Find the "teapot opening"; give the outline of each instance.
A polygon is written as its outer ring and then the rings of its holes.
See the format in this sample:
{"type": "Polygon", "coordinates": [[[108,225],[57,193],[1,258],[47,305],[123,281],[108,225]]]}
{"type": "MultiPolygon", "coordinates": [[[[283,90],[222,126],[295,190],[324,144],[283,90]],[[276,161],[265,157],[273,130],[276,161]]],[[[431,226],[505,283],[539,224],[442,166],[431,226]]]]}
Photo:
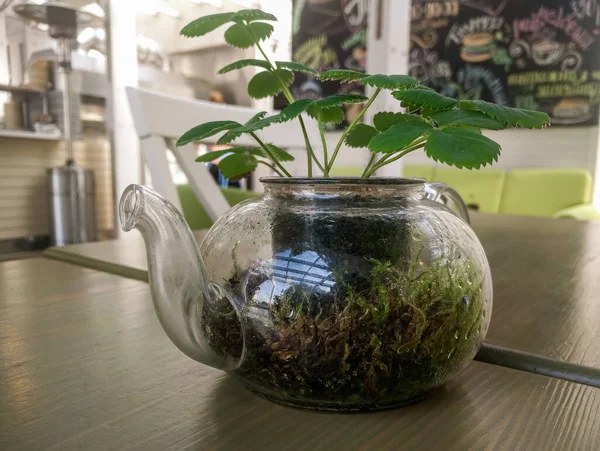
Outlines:
{"type": "Polygon", "coordinates": [[[123,231],[128,232],[136,227],[138,220],[144,209],[144,197],[138,185],[130,185],[125,190],[121,198],[119,209],[119,216],[123,231]]]}

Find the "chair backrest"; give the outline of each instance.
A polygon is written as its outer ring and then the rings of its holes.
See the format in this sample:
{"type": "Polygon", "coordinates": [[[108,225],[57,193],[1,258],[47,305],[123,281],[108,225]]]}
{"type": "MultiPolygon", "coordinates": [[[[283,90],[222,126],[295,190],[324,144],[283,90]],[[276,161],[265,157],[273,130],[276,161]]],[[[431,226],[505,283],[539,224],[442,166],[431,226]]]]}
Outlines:
{"type": "MultiPolygon", "coordinates": [[[[171,148],[179,165],[187,177],[191,188],[211,219],[215,220],[229,209],[229,204],[205,166],[195,162],[196,150],[192,144],[176,149],[173,144],[178,137],[191,128],[205,122],[225,120],[232,120],[243,124],[258,112],[251,108],[219,104],[205,101],[177,97],[138,88],[128,87],[127,93],[136,131],[141,141],[141,147],[145,162],[149,169],[154,189],[182,210],[177,189],[169,171],[166,150],[171,148]]],[[[305,148],[302,134],[298,127],[288,122],[267,128],[259,133],[263,141],[288,149],[305,148]]],[[[237,145],[257,145],[248,135],[243,135],[232,144],[237,145]]],[[[206,144],[214,144],[219,139],[219,135],[201,141],[206,144]]],[[[315,126],[311,124],[309,133],[314,133],[315,126]]]]}
{"type": "MultiPolygon", "coordinates": [[[[203,206],[198,200],[189,184],[177,185],[177,189],[182,208],[182,212],[188,224],[192,230],[197,230],[210,228],[214,222],[210,217],[203,206]]],[[[251,191],[244,191],[237,189],[231,189],[225,188],[221,190],[229,205],[234,206],[243,201],[255,198],[259,195],[251,191]]]]}
{"type": "Polygon", "coordinates": [[[508,172],[505,181],[500,208],[501,213],[517,215],[542,216],[551,217],[560,210],[583,204],[587,204],[591,201],[592,177],[588,171],[581,169],[547,169],[515,169],[508,172]]]}
{"type": "Polygon", "coordinates": [[[430,182],[433,181],[433,177],[435,169],[435,167],[431,165],[405,165],[403,168],[403,176],[406,177],[423,178],[430,182]]]}
{"type": "Polygon", "coordinates": [[[448,168],[435,168],[433,176],[433,181],[447,184],[455,188],[468,206],[475,208],[480,212],[491,213],[499,213],[505,179],[505,172],[501,170],[484,169],[477,171],[448,168]]]}

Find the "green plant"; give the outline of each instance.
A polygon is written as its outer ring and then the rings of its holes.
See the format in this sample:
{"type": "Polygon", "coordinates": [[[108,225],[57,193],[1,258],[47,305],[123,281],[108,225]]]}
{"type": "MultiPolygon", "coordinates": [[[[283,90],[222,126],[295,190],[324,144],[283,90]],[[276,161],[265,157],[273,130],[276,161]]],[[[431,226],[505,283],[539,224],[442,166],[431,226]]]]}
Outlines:
{"type": "Polygon", "coordinates": [[[291,155],[277,147],[262,141],[256,132],[277,123],[298,120],[304,136],[308,159],[308,176],[312,177],[313,162],[327,178],[344,143],[353,148],[368,148],[372,154],[362,176],[367,178],[380,168],[422,148],[429,157],[437,161],[460,168],[477,169],[497,161],[501,151],[500,145],[481,133],[482,129],[501,130],[511,127],[539,129],[549,125],[549,116],[542,112],[512,108],[473,100],[458,100],[444,96],[420,84],[417,80],[405,75],[371,75],[349,70],[331,70],[321,73],[312,68],[293,62],[271,61],[260,44],[271,35],[274,29],[270,22],[277,21],[276,17],[257,9],[249,9],[236,12],[216,14],[197,19],[183,28],[181,34],[188,37],[202,36],[226,24],[230,24],[224,36],[229,45],[239,48],[257,47],[265,60],[248,59],[235,62],[221,69],[220,74],[250,66],[265,69],[250,80],[248,90],[250,97],[259,99],[283,93],[290,104],[279,113],[269,116],[263,111],[244,124],[233,121],[209,122],[190,129],[177,141],[178,146],[205,139],[226,132],[218,139],[217,144],[230,144],[245,133],[257,142],[257,147],[237,147],[224,151],[210,152],[200,157],[198,161],[211,161],[226,154],[218,165],[227,178],[240,177],[254,170],[258,164],[266,165],[281,176],[291,176],[282,163],[294,159],[291,155]],[[358,83],[373,88],[373,94],[368,98],[358,95],[335,95],[319,100],[307,99],[295,100],[289,88],[294,79],[294,72],[306,72],[319,79],[358,83]],[[365,103],[359,114],[346,129],[330,156],[324,133],[325,123],[340,123],[344,117],[342,105],[351,103],[365,103]],[[379,95],[388,90],[406,109],[406,113],[380,112],[373,116],[373,126],[361,123],[365,114],[379,95]],[[317,156],[309,138],[304,120],[303,112],[317,121],[322,149],[322,160],[317,156]]]}

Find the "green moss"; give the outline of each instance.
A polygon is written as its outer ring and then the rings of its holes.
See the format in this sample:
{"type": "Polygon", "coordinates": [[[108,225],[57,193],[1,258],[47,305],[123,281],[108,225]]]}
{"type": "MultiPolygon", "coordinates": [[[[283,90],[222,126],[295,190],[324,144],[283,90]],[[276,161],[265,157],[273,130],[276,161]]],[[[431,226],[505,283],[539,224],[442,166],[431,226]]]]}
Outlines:
{"type": "MultiPolygon", "coordinates": [[[[292,286],[275,299],[267,308],[272,325],[267,326],[250,311],[258,306],[250,304],[245,307],[246,354],[242,365],[235,373],[255,390],[296,404],[310,400],[320,402],[325,406],[335,403],[360,406],[398,404],[422,398],[445,382],[473,356],[480,342],[484,303],[481,278],[467,261],[449,261],[442,257],[437,262],[426,264],[418,258],[411,264],[399,266],[370,259],[371,270],[368,283],[339,271],[335,276],[336,286],[329,292],[312,289],[302,285],[292,286]]],[[[238,334],[240,326],[212,314],[207,325],[211,345],[220,353],[232,352],[230,339],[238,334]]],[[[257,287],[264,279],[246,284],[246,290],[257,287]]],[[[236,281],[232,279],[233,291],[241,289],[236,281]]]]}

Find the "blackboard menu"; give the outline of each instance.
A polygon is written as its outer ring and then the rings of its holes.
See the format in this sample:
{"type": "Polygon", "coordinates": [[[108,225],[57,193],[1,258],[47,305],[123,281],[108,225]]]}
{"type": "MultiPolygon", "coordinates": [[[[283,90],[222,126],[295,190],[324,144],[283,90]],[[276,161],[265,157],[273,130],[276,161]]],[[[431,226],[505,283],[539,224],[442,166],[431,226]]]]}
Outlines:
{"type": "MultiPolygon", "coordinates": [[[[293,15],[292,60],[321,71],[341,68],[364,72],[366,64],[366,35],[368,0],[293,0],[293,15]]],[[[319,99],[334,94],[350,93],[363,94],[365,89],[356,83],[322,82],[306,74],[298,73],[292,86],[292,91],[296,99],[309,98],[319,99]]],[[[360,105],[346,105],[345,110],[346,122],[338,125],[338,129],[345,127],[360,111],[360,105]]]]}
{"type": "Polygon", "coordinates": [[[553,125],[566,125],[577,126],[598,124],[600,97],[600,0],[413,0],[411,8],[410,53],[409,74],[441,93],[460,99],[480,99],[504,105],[543,111],[551,116],[553,125]]]}

